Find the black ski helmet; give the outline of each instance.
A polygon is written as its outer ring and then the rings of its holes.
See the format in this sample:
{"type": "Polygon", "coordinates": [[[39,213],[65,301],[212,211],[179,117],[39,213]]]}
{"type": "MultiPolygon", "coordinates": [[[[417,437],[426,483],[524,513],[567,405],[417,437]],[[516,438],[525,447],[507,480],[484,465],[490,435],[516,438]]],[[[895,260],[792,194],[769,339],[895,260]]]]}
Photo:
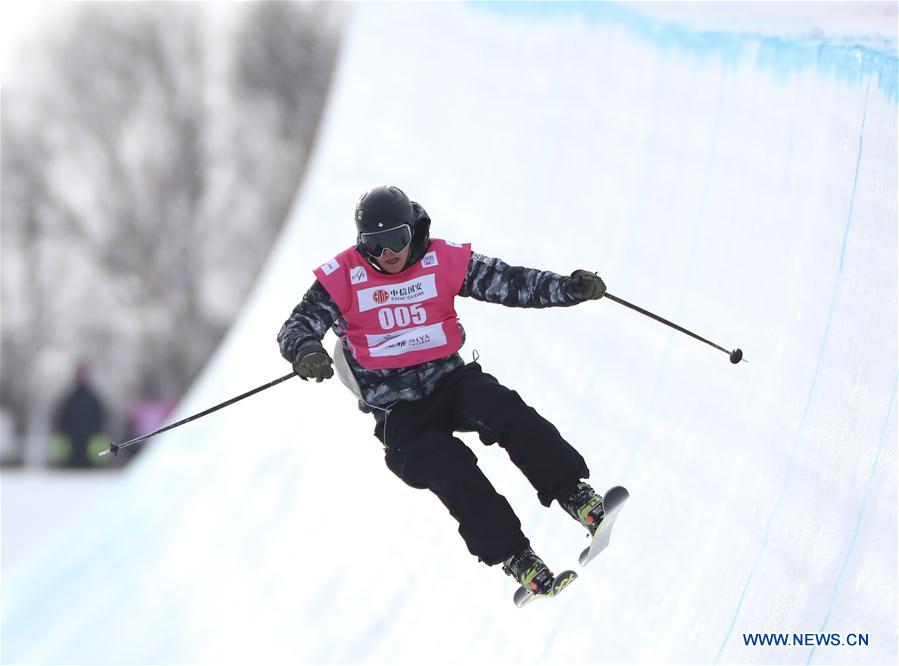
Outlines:
{"type": "Polygon", "coordinates": [[[386,247],[396,252],[412,242],[412,232],[414,228],[415,216],[411,201],[401,189],[392,185],[383,185],[378,187],[374,187],[363,194],[356,203],[356,248],[361,254],[377,258],[386,247]]]}
{"type": "Polygon", "coordinates": [[[355,211],[355,221],[358,234],[369,233],[404,224],[412,225],[414,219],[411,201],[402,190],[394,186],[379,186],[370,189],[361,195],[356,204],[355,211]]]}

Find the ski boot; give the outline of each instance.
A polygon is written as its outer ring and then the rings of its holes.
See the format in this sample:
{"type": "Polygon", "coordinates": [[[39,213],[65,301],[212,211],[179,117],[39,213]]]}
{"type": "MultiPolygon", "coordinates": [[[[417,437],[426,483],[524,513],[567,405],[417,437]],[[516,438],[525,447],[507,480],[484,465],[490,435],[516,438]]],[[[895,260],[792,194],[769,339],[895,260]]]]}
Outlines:
{"type": "Polygon", "coordinates": [[[619,512],[630,495],[625,487],[617,486],[609,489],[604,497],[598,494],[585,482],[579,482],[574,492],[566,498],[558,500],[561,507],[586,528],[591,539],[590,545],[582,551],[579,559],[580,565],[585,565],[608,546],[612,528],[619,512]]]}
{"type": "Polygon", "coordinates": [[[503,571],[517,580],[523,588],[532,590],[536,594],[546,593],[552,588],[553,574],[548,567],[534,552],[530,547],[527,547],[503,562],[503,571]]]}
{"type": "Polygon", "coordinates": [[[596,530],[604,515],[603,498],[598,494],[586,482],[579,482],[574,492],[566,498],[557,500],[561,507],[571,516],[587,529],[591,537],[595,534],[596,530]]]}
{"type": "Polygon", "coordinates": [[[514,578],[521,586],[514,594],[514,603],[520,607],[536,599],[553,597],[577,577],[573,571],[564,571],[556,578],[548,567],[534,552],[530,547],[526,547],[503,562],[503,571],[514,578]]]}

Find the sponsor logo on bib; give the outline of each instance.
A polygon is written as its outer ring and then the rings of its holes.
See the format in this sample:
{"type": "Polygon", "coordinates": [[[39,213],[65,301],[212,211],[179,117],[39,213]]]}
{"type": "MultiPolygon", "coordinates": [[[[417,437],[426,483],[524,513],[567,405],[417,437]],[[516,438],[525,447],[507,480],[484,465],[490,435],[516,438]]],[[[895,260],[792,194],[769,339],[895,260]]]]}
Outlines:
{"type": "Polygon", "coordinates": [[[364,266],[357,266],[351,270],[350,276],[351,284],[358,284],[366,282],[368,279],[367,273],[364,266]]]}
{"type": "Polygon", "coordinates": [[[421,260],[421,264],[423,268],[427,268],[432,267],[438,265],[437,255],[435,251],[431,251],[424,255],[423,259],[421,260]]]}
{"type": "Polygon", "coordinates": [[[401,355],[412,352],[419,351],[441,346],[446,344],[446,337],[441,323],[407,329],[400,332],[381,335],[366,335],[371,356],[375,358],[401,355]]]}
{"type": "Polygon", "coordinates": [[[387,305],[402,305],[425,301],[437,297],[436,275],[432,273],[396,284],[377,287],[371,287],[358,290],[359,310],[363,312],[387,305]]]}

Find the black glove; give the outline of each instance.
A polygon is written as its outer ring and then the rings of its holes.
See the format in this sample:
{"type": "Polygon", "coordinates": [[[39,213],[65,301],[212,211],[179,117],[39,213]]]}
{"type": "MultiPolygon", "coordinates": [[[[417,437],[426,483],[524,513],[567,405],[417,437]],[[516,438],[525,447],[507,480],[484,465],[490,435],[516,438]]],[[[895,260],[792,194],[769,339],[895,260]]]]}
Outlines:
{"type": "Polygon", "coordinates": [[[311,339],[302,343],[297,351],[296,358],[293,364],[293,370],[303,381],[314,377],[318,383],[325,379],[333,377],[332,359],[318,340],[311,339]]]}
{"type": "Polygon", "coordinates": [[[580,300],[594,300],[602,298],[606,291],[606,286],[602,279],[596,274],[586,270],[578,269],[573,272],[570,277],[568,283],[568,289],[571,296],[580,300]]]}

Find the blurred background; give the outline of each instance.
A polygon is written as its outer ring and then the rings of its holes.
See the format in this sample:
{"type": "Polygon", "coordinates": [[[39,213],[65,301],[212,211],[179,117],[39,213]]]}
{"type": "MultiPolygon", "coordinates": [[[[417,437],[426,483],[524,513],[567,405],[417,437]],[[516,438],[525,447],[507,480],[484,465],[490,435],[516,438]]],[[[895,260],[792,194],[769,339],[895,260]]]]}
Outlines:
{"type": "MultiPolygon", "coordinates": [[[[894,663],[896,655],[896,334],[897,6],[895,2],[521,3],[4,3],[3,7],[0,418],[2,663],[894,663]],[[584,266],[600,271],[613,292],[746,353],[749,363],[733,368],[724,356],[607,302],[561,311],[511,311],[459,299],[458,310],[486,369],[517,389],[586,454],[599,489],[622,482],[633,493],[611,549],[566,597],[524,614],[512,606],[510,580],[466,555],[451,520],[427,493],[414,493],[386,472],[367,417],[336,381],[313,387],[294,381],[110,458],[96,452],[226,399],[289,371],[275,344],[276,331],[312,280],[310,270],[353,242],[348,212],[361,190],[378,183],[397,183],[432,213],[434,234],[508,261],[565,273],[584,266]],[[748,649],[742,631],[868,631],[876,640],[868,650],[748,649]]],[[[511,501],[540,552],[561,568],[572,565],[583,537],[542,506],[501,452],[468,439],[488,475],[511,501]]]]}
{"type": "Polygon", "coordinates": [[[2,182],[0,360],[0,464],[3,470],[3,571],[8,571],[112,480],[109,475],[142,451],[139,443],[115,457],[98,455],[112,441],[120,442],[163,426],[239,311],[289,210],[313,147],[338,50],[346,8],[336,3],[11,2],[2,8],[2,182]]]}
{"type": "MultiPolygon", "coordinates": [[[[91,467],[123,463],[128,457],[98,459],[97,448],[153,429],[165,420],[222,337],[242,303],[287,214],[312,149],[337,52],[343,8],[337,4],[303,3],[28,3],[25,34],[12,35],[4,58],[2,124],[2,380],[2,465],[91,467]]],[[[12,7],[4,10],[8,30],[17,24],[12,7]]]]}

